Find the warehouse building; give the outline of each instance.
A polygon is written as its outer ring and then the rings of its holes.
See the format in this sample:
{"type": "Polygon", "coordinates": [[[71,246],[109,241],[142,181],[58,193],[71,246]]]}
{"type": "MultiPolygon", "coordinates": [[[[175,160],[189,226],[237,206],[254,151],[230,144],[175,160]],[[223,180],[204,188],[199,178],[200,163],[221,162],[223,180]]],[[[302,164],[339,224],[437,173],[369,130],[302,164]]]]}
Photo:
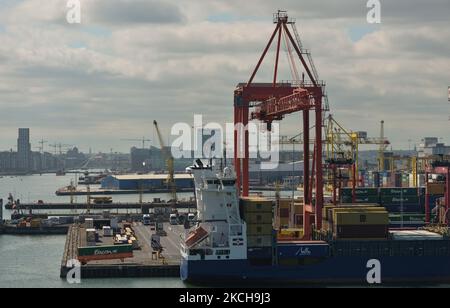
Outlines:
{"type": "MultiPolygon", "coordinates": [[[[146,174],[144,175],[132,174],[130,175],[112,175],[108,176],[102,180],[101,185],[102,189],[129,190],[139,190],[141,189],[146,190],[166,188],[168,175],[166,174],[146,174]]],[[[188,174],[175,174],[175,184],[178,189],[192,189],[194,186],[192,175],[188,174]]]]}

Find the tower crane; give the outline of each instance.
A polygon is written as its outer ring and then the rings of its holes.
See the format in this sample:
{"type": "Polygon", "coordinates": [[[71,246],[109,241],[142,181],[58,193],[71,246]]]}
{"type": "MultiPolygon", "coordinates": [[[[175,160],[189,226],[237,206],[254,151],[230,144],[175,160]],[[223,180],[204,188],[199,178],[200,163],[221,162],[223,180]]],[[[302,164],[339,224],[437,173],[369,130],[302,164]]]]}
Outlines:
{"type": "Polygon", "coordinates": [[[384,120],[381,121],[380,132],[380,136],[379,151],[378,155],[379,165],[379,171],[384,171],[385,169],[385,157],[384,152],[385,154],[386,149],[390,143],[388,142],[383,142],[385,141],[384,132],[384,120]]]}
{"type": "Polygon", "coordinates": [[[123,141],[138,141],[142,142],[142,149],[146,148],[145,147],[146,142],[151,142],[151,140],[149,139],[145,139],[147,138],[143,137],[140,139],[120,139],[123,141]]]}
{"type": "Polygon", "coordinates": [[[44,144],[48,142],[47,140],[42,139],[38,142],[39,146],[40,147],[37,147],[42,155],[44,152],[44,144]]]}
{"type": "Polygon", "coordinates": [[[158,124],[156,120],[154,120],[153,124],[154,124],[157,134],[163,156],[166,162],[166,164],[168,171],[168,177],[166,181],[170,190],[173,202],[176,202],[177,198],[175,181],[174,176],[174,159],[170,152],[169,152],[165,146],[163,138],[158,126],[158,124]]]}

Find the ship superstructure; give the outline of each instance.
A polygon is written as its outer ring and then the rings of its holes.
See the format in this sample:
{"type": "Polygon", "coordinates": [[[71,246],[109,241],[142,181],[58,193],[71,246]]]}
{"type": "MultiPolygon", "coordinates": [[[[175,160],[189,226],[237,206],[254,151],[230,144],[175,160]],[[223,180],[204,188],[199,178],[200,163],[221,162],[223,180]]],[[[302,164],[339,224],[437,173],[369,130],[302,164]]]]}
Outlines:
{"type": "Polygon", "coordinates": [[[187,261],[204,260],[245,260],[247,257],[246,228],[246,223],[243,221],[239,212],[239,201],[236,186],[236,176],[231,168],[227,167],[222,170],[215,170],[213,166],[209,165],[204,165],[202,161],[197,160],[195,166],[189,167],[187,171],[193,175],[195,184],[195,192],[197,200],[197,220],[192,228],[187,230],[184,242],[182,244],[182,258],[187,261]]]}

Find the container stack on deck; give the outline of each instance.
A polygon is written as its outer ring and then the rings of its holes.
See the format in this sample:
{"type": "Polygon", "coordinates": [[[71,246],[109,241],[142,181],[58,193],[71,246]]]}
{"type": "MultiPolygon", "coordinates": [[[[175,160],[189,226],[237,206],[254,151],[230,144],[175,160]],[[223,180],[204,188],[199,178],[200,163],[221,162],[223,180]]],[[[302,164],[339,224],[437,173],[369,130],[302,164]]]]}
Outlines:
{"type": "Polygon", "coordinates": [[[243,217],[247,224],[247,237],[248,257],[251,262],[258,263],[272,263],[272,259],[274,243],[273,218],[273,201],[259,197],[249,197],[247,198],[241,198],[240,204],[243,217]]]}
{"type": "MultiPolygon", "coordinates": [[[[356,188],[356,204],[372,203],[381,205],[383,207],[389,212],[390,222],[390,226],[394,228],[401,227],[422,227],[425,223],[425,188],[391,188],[383,187],[381,188],[356,188]]],[[[352,188],[342,188],[341,193],[340,202],[345,205],[350,204],[354,204],[352,201],[352,188]]]]}
{"type": "Polygon", "coordinates": [[[385,239],[388,237],[389,221],[389,214],[384,208],[374,205],[364,205],[344,207],[338,207],[329,205],[324,207],[324,226],[329,233],[333,235],[333,239],[337,240],[370,239],[385,239]]]}

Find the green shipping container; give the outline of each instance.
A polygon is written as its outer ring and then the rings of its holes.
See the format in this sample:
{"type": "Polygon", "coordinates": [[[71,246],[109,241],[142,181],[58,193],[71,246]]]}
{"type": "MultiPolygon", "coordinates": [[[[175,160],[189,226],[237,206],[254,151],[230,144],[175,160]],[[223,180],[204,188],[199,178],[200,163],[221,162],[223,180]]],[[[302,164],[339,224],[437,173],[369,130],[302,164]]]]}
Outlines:
{"type": "Polygon", "coordinates": [[[416,188],[381,188],[380,190],[380,194],[382,198],[386,196],[417,196],[420,194],[421,190],[416,188]]]}
{"type": "Polygon", "coordinates": [[[425,221],[425,215],[417,214],[404,214],[403,216],[400,214],[390,214],[389,217],[390,222],[402,222],[400,221],[407,222],[413,222],[424,223],[425,221]]]}
{"type": "Polygon", "coordinates": [[[116,245],[112,246],[105,246],[83,247],[79,247],[78,250],[78,256],[92,256],[111,255],[127,253],[131,253],[133,252],[132,245],[116,245]]]}
{"type": "Polygon", "coordinates": [[[383,196],[381,199],[381,204],[383,205],[402,204],[400,203],[407,204],[420,204],[421,200],[421,198],[417,196],[410,196],[404,195],[402,196],[383,196]]]}
{"type": "MultiPolygon", "coordinates": [[[[360,196],[364,197],[369,196],[374,196],[378,195],[378,188],[356,188],[355,191],[356,196],[360,196]]],[[[351,196],[353,195],[353,191],[352,188],[342,188],[341,191],[341,195],[344,196],[351,196]]]]}
{"type": "MultiPolygon", "coordinates": [[[[357,196],[355,200],[356,203],[379,203],[380,201],[378,195],[372,195],[368,196],[364,196],[366,197],[361,196],[357,196]]],[[[341,203],[346,203],[344,204],[353,203],[353,199],[352,196],[343,196],[341,199],[341,203]]]]}

